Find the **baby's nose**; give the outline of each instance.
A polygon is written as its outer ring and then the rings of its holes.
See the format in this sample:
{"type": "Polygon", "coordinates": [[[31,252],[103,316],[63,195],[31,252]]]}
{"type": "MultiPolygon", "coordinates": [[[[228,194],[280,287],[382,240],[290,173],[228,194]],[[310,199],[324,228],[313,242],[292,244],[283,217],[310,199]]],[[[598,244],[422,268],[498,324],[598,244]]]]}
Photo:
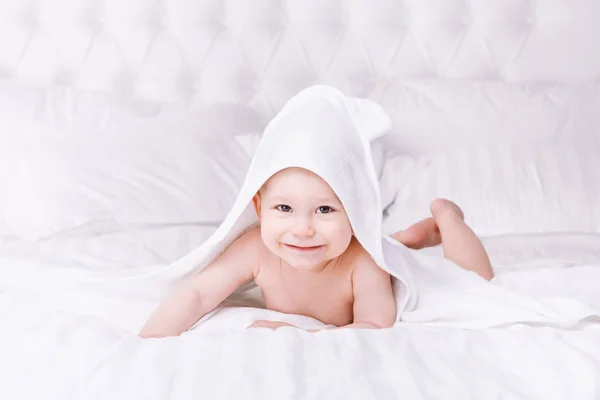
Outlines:
{"type": "Polygon", "coordinates": [[[292,231],[295,236],[300,237],[311,237],[315,235],[315,230],[311,220],[308,218],[303,218],[296,221],[293,231],[292,231]]]}

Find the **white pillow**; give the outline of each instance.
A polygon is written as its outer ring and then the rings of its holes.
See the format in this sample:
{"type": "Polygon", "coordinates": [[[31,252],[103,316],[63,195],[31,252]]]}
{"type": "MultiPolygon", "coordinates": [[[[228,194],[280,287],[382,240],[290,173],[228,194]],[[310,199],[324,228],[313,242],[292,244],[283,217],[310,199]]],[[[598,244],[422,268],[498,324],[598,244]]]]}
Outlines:
{"type": "Polygon", "coordinates": [[[586,146],[570,144],[551,144],[531,146],[496,145],[492,146],[464,147],[420,157],[400,156],[389,161],[384,172],[384,182],[396,188],[395,201],[388,209],[384,227],[386,234],[402,230],[421,219],[430,216],[429,205],[434,198],[443,197],[453,200],[463,208],[466,221],[478,235],[487,236],[516,233],[569,232],[600,233],[600,146],[589,141],[586,146]]]}
{"type": "Polygon", "coordinates": [[[6,84],[0,88],[0,225],[20,239],[34,240],[76,228],[97,229],[110,226],[111,232],[132,224],[217,224],[225,217],[237,195],[250,161],[248,156],[235,140],[235,133],[258,127],[258,117],[250,111],[225,105],[217,105],[200,109],[180,109],[170,106],[137,102],[104,95],[67,89],[23,87],[6,84]]]}
{"type": "Polygon", "coordinates": [[[378,89],[373,98],[385,108],[392,120],[392,132],[383,138],[387,150],[399,154],[417,156],[465,146],[510,145],[515,147],[560,142],[584,145],[589,141],[597,141],[600,122],[600,84],[519,83],[433,79],[421,81],[398,81],[378,89]]]}

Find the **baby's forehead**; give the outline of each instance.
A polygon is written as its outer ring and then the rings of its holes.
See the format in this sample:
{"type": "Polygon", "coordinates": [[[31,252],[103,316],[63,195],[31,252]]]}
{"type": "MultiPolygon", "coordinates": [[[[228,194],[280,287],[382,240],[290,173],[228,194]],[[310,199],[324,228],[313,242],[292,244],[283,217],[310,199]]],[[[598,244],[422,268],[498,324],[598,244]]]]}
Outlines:
{"type": "Polygon", "coordinates": [[[266,192],[268,188],[276,190],[278,189],[285,190],[303,188],[308,188],[307,185],[312,190],[328,191],[333,193],[333,191],[329,185],[318,175],[311,171],[302,168],[294,167],[290,167],[280,171],[271,176],[263,185],[260,190],[261,193],[266,192]]]}

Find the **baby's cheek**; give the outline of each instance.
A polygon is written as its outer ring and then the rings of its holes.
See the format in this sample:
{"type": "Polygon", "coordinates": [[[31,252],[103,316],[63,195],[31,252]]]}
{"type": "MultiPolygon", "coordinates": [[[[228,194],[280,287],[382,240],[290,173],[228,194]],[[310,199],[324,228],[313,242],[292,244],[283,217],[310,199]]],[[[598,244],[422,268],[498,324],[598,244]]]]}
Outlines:
{"type": "Polygon", "coordinates": [[[271,238],[271,230],[270,225],[263,220],[260,227],[261,237],[264,243],[267,244],[270,242],[271,238]]]}
{"type": "Polygon", "coordinates": [[[352,236],[352,231],[348,227],[341,224],[337,224],[337,225],[330,228],[328,235],[330,242],[334,243],[339,247],[343,247],[348,245],[351,240],[352,236]]]}
{"type": "Polygon", "coordinates": [[[261,225],[261,236],[263,241],[271,250],[282,238],[283,233],[280,224],[275,220],[270,220],[264,221],[261,225]]]}

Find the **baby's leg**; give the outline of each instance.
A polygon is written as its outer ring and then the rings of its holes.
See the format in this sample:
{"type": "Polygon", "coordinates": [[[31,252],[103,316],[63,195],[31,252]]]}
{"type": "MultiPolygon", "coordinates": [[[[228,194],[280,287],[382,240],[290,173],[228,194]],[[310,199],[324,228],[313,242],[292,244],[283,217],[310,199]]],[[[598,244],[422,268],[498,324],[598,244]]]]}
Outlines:
{"type": "Polygon", "coordinates": [[[450,260],[465,269],[474,271],[484,278],[488,280],[492,279],[494,275],[489,258],[482,244],[476,235],[464,222],[464,216],[461,210],[457,205],[450,201],[445,199],[437,199],[432,202],[430,208],[432,214],[441,235],[444,257],[450,260]]]}
{"type": "Polygon", "coordinates": [[[395,239],[407,247],[417,250],[429,247],[438,246],[441,242],[441,238],[439,230],[433,218],[429,217],[418,222],[412,225],[405,230],[397,232],[391,235],[395,239]]]}

